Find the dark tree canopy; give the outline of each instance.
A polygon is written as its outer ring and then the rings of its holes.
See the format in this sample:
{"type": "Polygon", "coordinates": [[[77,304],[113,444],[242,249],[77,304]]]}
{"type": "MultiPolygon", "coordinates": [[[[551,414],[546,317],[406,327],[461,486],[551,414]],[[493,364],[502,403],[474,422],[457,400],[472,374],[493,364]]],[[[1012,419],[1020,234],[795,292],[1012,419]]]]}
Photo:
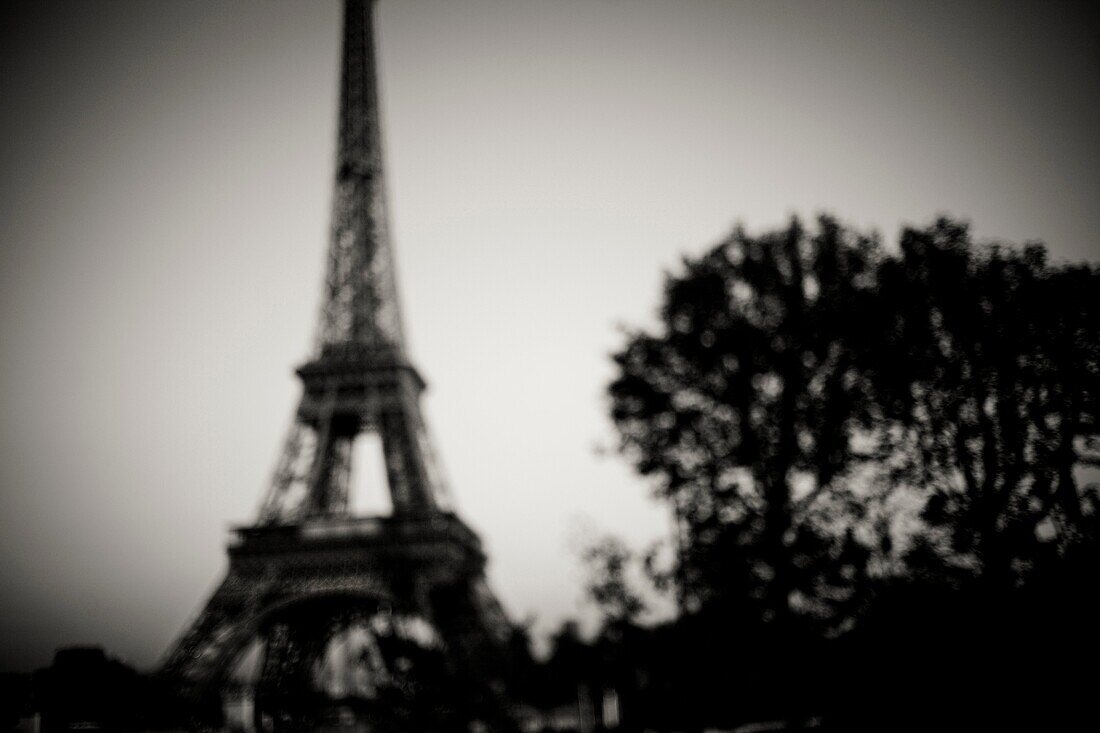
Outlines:
{"type": "Polygon", "coordinates": [[[884,420],[897,425],[884,448],[905,457],[903,480],[920,487],[926,499],[923,516],[928,529],[911,561],[923,566],[935,561],[1003,587],[1015,586],[1029,573],[1059,558],[1095,550],[1098,502],[1095,485],[1078,485],[1079,468],[1096,464],[1097,402],[1100,391],[1100,270],[1087,266],[1051,266],[1041,245],[1018,250],[1001,245],[975,246],[965,226],[942,219],[927,230],[905,230],[899,257],[884,261],[881,274],[882,310],[891,320],[874,355],[875,385],[884,420]]]}
{"type": "Polygon", "coordinates": [[[875,241],[822,216],[813,232],[794,221],[784,230],[752,238],[741,229],[667,278],[659,333],[632,332],[616,360],[619,375],[610,386],[611,413],[625,451],[642,474],[656,478],[659,495],[671,503],[680,522],[678,584],[685,608],[725,598],[767,619],[798,610],[826,618],[844,606],[864,577],[871,551],[890,553],[892,536],[882,526],[859,542],[853,530],[868,518],[867,465],[887,494],[908,490],[922,504],[921,524],[906,556],[911,569],[983,578],[1008,589],[1047,565],[1094,556],[1100,510],[1094,470],[1100,463],[1097,420],[1100,389],[1100,269],[1086,265],[1052,265],[1042,246],[975,245],[965,225],[942,219],[925,229],[905,228],[897,255],[885,252],[875,241]]]}
{"type": "Polygon", "coordinates": [[[583,549],[583,560],[591,573],[585,591],[601,610],[603,617],[613,624],[632,624],[645,609],[645,603],[640,593],[633,587],[627,575],[633,554],[626,544],[616,538],[608,536],[583,549]]]}
{"type": "MultiPolygon", "coordinates": [[[[925,228],[905,228],[895,249],[822,217],[810,229],[793,220],[784,230],[753,236],[739,230],[666,277],[658,327],[627,333],[608,392],[622,451],[676,514],[673,569],[660,572],[613,539],[593,544],[586,553],[589,595],[604,612],[604,628],[587,649],[585,685],[618,689],[624,706],[623,731],[729,729],[751,722],[766,729],[883,730],[1096,729],[1096,671],[1081,672],[1082,663],[1100,655],[1100,490],[1100,267],[1051,263],[1042,245],[977,244],[963,223],[942,219],[925,228]],[[648,596],[634,585],[637,564],[678,593],[679,615],[652,627],[640,623],[648,596]]],[[[565,634],[558,657],[576,658],[565,634]]]]}
{"type": "MultiPolygon", "coordinates": [[[[671,582],[679,593],[681,616],[649,634],[650,669],[684,668],[682,653],[706,669],[697,676],[661,676],[646,689],[694,696],[696,721],[720,726],[774,714],[796,722],[810,710],[829,710],[838,729],[880,729],[884,710],[920,707],[913,729],[934,729],[948,717],[970,730],[1008,724],[1062,725],[1080,715],[1086,679],[1065,672],[1083,649],[1099,654],[1100,472],[1100,267],[1051,263],[1042,245],[976,244],[965,225],[942,218],[927,228],[905,228],[895,251],[824,216],[809,230],[795,221],[780,231],[752,237],[740,229],[666,278],[658,329],[628,333],[608,392],[622,450],[674,511],[679,527],[671,582]],[[1011,708],[1001,702],[1008,684],[1026,690],[1011,708]],[[751,690],[734,712],[723,689],[751,690]],[[1041,703],[1061,694],[1058,707],[1041,703]]],[[[605,609],[609,629],[633,619],[643,599],[624,582],[629,559],[620,545],[604,543],[588,555],[597,572],[588,590],[605,609]]]]}
{"type": "Polygon", "coordinates": [[[681,528],[681,554],[677,578],[686,606],[730,598],[751,602],[764,618],[786,617],[794,604],[807,608],[844,599],[838,589],[861,573],[866,555],[851,538],[829,533],[825,494],[858,457],[850,436],[869,420],[868,387],[857,361],[866,336],[862,315],[876,306],[875,269],[881,254],[875,239],[851,233],[824,216],[812,232],[794,220],[784,231],[753,238],[740,229],[702,257],[684,260],[684,273],[667,277],[660,334],[632,333],[616,359],[620,374],[610,387],[613,417],[625,450],[641,473],[658,478],[660,494],[674,505],[681,528]]]}

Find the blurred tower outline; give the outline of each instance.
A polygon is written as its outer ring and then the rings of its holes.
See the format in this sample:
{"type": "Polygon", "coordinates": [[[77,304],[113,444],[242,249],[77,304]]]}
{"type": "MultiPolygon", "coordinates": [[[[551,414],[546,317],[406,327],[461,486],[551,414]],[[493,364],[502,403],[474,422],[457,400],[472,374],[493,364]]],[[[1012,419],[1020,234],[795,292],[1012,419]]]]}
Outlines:
{"type": "Polygon", "coordinates": [[[256,686],[257,721],[265,704],[276,704],[288,685],[305,684],[335,627],[382,613],[425,619],[438,632],[451,665],[499,690],[499,664],[511,627],[484,579],[485,556],[477,536],[451,509],[446,485],[437,464],[418,401],[426,384],[406,354],[387,220],[372,20],[373,0],[345,0],[338,139],[331,235],[319,328],[313,358],[297,370],[304,390],[255,524],[233,530],[227,576],[167,655],[162,670],[196,700],[225,688],[249,645],[261,645],[256,686]],[[392,513],[387,516],[355,516],[350,510],[349,495],[355,439],[371,432],[381,438],[392,513]]]}

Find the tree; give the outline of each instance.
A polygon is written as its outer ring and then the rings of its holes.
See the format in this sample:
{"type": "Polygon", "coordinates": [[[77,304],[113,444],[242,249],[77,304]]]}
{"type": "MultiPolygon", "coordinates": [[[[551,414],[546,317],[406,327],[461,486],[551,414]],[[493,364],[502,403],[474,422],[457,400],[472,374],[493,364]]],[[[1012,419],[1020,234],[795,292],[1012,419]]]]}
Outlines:
{"type": "MultiPolygon", "coordinates": [[[[679,528],[674,580],[680,594],[681,617],[653,631],[646,670],[665,670],[638,699],[692,699],[690,726],[724,727],[782,717],[792,724],[822,712],[839,730],[897,728],[896,709],[920,710],[907,721],[913,730],[940,727],[949,720],[969,728],[1024,725],[1065,728],[1088,710],[1092,680],[1070,662],[1100,651],[1099,601],[1096,586],[1100,497],[1095,482],[1100,455],[1100,267],[1050,264],[1042,246],[975,245],[965,225],[947,220],[903,230],[898,253],[885,253],[875,242],[822,217],[813,233],[793,222],[786,230],[752,238],[740,230],[666,279],[659,329],[628,333],[609,392],[622,450],[676,512],[679,528]],[[892,506],[912,499],[908,542],[893,544],[892,506]],[[892,564],[872,569],[870,557],[891,557],[892,564]],[[1023,692],[1003,704],[1007,688],[1023,692]],[[872,513],[870,497],[885,498],[872,513]]],[[[623,554],[613,546],[597,554],[591,591],[612,618],[628,616],[636,597],[625,582],[623,554]]]]}
{"type": "Polygon", "coordinates": [[[865,566],[866,552],[850,533],[830,533],[844,473],[859,457],[851,436],[869,417],[868,390],[858,365],[867,337],[860,324],[860,314],[875,304],[875,270],[880,254],[876,240],[847,230],[826,216],[811,233],[795,220],[784,230],[753,238],[739,228],[726,240],[698,258],[685,258],[683,273],[667,276],[659,333],[632,332],[615,359],[619,373],[609,389],[622,448],[642,474],[656,478],[658,495],[674,505],[680,528],[680,551],[676,573],[682,604],[688,610],[710,604],[735,607],[751,616],[785,623],[797,610],[827,616],[834,612],[865,566]]]}
{"type": "Polygon", "coordinates": [[[634,555],[622,540],[608,535],[583,548],[582,559],[587,569],[588,576],[586,593],[600,609],[605,626],[632,625],[645,610],[645,604],[641,593],[633,587],[627,573],[634,555]]]}
{"type": "Polygon", "coordinates": [[[901,428],[887,433],[886,450],[907,456],[905,479],[921,488],[927,498],[922,516],[931,531],[925,533],[923,565],[936,559],[999,588],[1009,588],[1056,557],[1095,551],[1099,503],[1095,485],[1079,487],[1075,470],[1082,464],[1100,465],[1096,453],[1098,402],[1100,398],[1100,269],[1082,265],[1051,266],[1040,244],[1018,249],[1002,245],[976,246],[965,225],[942,219],[927,229],[907,229],[902,233],[900,258],[883,261],[880,275],[883,304],[878,313],[886,315],[882,344],[874,353],[873,381],[885,418],[901,428]]]}

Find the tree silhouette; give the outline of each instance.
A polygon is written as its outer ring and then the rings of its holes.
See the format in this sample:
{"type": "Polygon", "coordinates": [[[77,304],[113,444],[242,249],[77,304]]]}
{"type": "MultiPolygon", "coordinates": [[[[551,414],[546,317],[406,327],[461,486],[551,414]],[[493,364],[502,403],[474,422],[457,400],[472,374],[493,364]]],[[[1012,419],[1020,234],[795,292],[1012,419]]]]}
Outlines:
{"type": "Polygon", "coordinates": [[[845,494],[839,480],[858,457],[851,434],[868,419],[867,388],[858,366],[858,351],[866,336],[860,325],[861,313],[875,304],[874,270],[880,254],[876,241],[847,230],[825,216],[810,233],[796,219],[783,231],[752,238],[740,228],[718,246],[697,258],[684,260],[684,273],[667,277],[660,334],[633,332],[615,358],[620,374],[610,386],[613,418],[624,450],[642,474],[657,478],[659,495],[674,504],[681,529],[677,578],[683,606],[690,610],[708,603],[731,604],[760,618],[785,623],[797,610],[829,615],[864,569],[866,553],[850,534],[837,536],[828,531],[834,500],[845,494]]]}
{"type": "Polygon", "coordinates": [[[606,542],[590,551],[590,593],[605,610],[607,629],[630,629],[631,642],[617,643],[614,632],[600,638],[602,660],[618,657],[617,680],[630,665],[639,666],[634,723],[656,729],[699,729],[783,718],[792,729],[820,712],[835,730],[1036,728],[1077,729],[1078,721],[1100,719],[1090,697],[1097,676],[1072,671],[1100,651],[1098,568],[1100,431],[1100,267],[1050,263],[1042,246],[975,245],[965,224],[942,219],[925,228],[904,228],[896,254],[824,216],[810,232],[794,220],[786,229],[753,238],[740,229],[666,278],[658,330],[628,332],[609,391],[621,449],[677,514],[675,583],[682,615],[648,631],[631,622],[642,600],[625,582],[622,546],[606,542]]]}
{"type": "Polygon", "coordinates": [[[1098,499],[1095,485],[1078,486],[1075,468],[1084,464],[1097,465],[1097,409],[1100,392],[1100,270],[1086,266],[1052,266],[1038,244],[1019,250],[1001,245],[977,247],[964,225],[942,219],[926,230],[906,229],[901,236],[901,257],[884,261],[880,278],[883,306],[878,312],[888,317],[873,379],[886,420],[895,421],[902,429],[885,432],[888,450],[906,454],[907,482],[921,487],[927,498],[922,517],[930,527],[916,563],[945,562],[943,570],[973,573],[991,587],[1010,588],[1055,558],[1095,551],[1098,499]]]}

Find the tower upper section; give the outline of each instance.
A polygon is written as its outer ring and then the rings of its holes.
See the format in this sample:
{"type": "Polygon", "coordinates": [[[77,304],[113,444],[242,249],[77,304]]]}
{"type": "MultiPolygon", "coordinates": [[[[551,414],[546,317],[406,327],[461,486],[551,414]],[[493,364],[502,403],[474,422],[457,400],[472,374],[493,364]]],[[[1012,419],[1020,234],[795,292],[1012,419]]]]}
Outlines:
{"type": "Polygon", "coordinates": [[[352,351],[361,355],[364,351],[381,352],[401,360],[404,355],[404,339],[388,227],[373,27],[373,0],[345,0],[344,11],[337,153],[332,221],[318,345],[319,357],[352,351]]]}

